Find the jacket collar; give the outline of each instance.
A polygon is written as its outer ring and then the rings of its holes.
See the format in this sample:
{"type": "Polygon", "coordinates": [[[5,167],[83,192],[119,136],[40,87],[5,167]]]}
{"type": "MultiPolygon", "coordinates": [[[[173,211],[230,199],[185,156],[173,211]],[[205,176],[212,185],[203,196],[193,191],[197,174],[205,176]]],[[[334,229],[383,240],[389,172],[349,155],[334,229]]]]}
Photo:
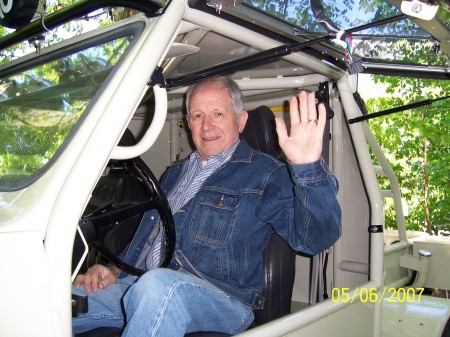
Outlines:
{"type": "Polygon", "coordinates": [[[254,152],[254,151],[248,144],[242,136],[239,143],[230,160],[230,162],[251,162],[251,158],[254,152]]]}
{"type": "MultiPolygon", "coordinates": [[[[241,136],[240,141],[229,162],[251,162],[251,159],[253,154],[255,150],[248,145],[248,144],[243,137],[242,138],[241,136]]],[[[179,166],[183,167],[183,169],[187,169],[188,164],[189,160],[189,156],[185,158],[174,163],[178,165],[179,166]]]]}

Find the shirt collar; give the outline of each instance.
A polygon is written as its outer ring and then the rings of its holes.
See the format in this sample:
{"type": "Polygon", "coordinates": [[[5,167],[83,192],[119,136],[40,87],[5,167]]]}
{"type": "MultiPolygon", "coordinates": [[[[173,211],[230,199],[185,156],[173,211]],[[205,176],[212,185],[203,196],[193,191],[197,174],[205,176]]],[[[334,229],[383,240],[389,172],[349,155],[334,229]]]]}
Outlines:
{"type": "MultiPolygon", "coordinates": [[[[239,137],[236,142],[230,147],[218,154],[215,154],[209,157],[208,162],[212,161],[213,162],[218,162],[220,166],[221,165],[229,160],[233,154],[237,147],[240,141],[239,137]]],[[[202,159],[198,151],[194,151],[190,159],[190,162],[195,161],[197,165],[203,166],[202,163],[202,159]]]]}

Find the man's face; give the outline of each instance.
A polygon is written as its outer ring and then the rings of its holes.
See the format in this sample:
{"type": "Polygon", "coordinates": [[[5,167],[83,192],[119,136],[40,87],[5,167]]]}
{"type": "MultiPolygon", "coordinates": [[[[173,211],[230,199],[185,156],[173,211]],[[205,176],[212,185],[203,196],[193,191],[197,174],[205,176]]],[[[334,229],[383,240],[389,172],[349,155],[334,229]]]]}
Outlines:
{"type": "Polygon", "coordinates": [[[233,145],[243,130],[247,119],[247,112],[244,111],[238,121],[237,120],[228,91],[217,84],[212,84],[199,90],[191,97],[189,105],[189,122],[194,143],[202,159],[206,160],[212,155],[220,153],[233,145]]]}

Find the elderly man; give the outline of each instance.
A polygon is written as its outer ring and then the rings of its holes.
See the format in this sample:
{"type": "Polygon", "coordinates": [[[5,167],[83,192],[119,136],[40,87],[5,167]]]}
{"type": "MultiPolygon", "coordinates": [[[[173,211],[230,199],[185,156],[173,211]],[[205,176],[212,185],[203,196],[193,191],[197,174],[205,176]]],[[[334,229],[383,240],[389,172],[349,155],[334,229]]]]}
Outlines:
{"type": "Polygon", "coordinates": [[[276,128],[281,148],[288,160],[287,165],[266,154],[254,150],[238,136],[243,131],[248,115],[244,110],[242,93],[235,82],[224,77],[214,77],[197,83],[188,89],[186,100],[188,111],[187,119],[196,149],[187,159],[174,163],[164,175],[161,184],[168,197],[176,228],[176,244],[174,257],[168,268],[152,268],[151,258],[154,252],[154,230],[158,223],[158,216],[151,211],[146,214],[124,256],[127,263],[149,269],[141,278],[119,274],[117,269],[96,265],[75,280],[74,292],[89,292],[89,312],[73,320],[74,333],[102,326],[124,327],[123,336],[160,336],[177,337],[193,331],[214,331],[236,334],[245,330],[254,321],[253,309],[263,306],[263,254],[273,229],[296,251],[314,255],[328,248],[339,238],[341,232],[340,209],[336,197],[338,182],[321,161],[322,139],[326,121],[325,108],[320,104],[317,114],[314,94],[303,92],[290,100],[291,129],[288,135],[285,123],[280,119],[276,119],[276,128]]]}

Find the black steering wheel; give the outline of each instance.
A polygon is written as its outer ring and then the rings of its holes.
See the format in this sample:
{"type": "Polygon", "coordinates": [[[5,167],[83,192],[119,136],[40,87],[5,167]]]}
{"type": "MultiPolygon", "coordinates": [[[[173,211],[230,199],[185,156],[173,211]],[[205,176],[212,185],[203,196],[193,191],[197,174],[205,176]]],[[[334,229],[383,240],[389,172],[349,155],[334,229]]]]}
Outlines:
{"type": "Polygon", "coordinates": [[[89,246],[94,248],[110,262],[120,269],[132,275],[142,275],[146,270],[139,269],[126,263],[117,257],[118,251],[105,243],[104,237],[107,236],[109,241],[119,240],[127,237],[127,244],[132,238],[134,232],[123,235],[118,231],[116,225],[153,209],[158,211],[160,218],[160,224],[164,232],[162,236],[162,247],[163,254],[158,267],[166,267],[170,262],[173,256],[175,244],[175,228],[172,214],[166,197],[154,175],[140,157],[120,162],[120,165],[125,166],[127,171],[138,177],[139,181],[143,182],[149,192],[147,200],[142,201],[122,202],[119,203],[111,201],[101,204],[96,198],[92,197],[86,209],[91,210],[80,219],[80,227],[84,237],[89,246]]]}

